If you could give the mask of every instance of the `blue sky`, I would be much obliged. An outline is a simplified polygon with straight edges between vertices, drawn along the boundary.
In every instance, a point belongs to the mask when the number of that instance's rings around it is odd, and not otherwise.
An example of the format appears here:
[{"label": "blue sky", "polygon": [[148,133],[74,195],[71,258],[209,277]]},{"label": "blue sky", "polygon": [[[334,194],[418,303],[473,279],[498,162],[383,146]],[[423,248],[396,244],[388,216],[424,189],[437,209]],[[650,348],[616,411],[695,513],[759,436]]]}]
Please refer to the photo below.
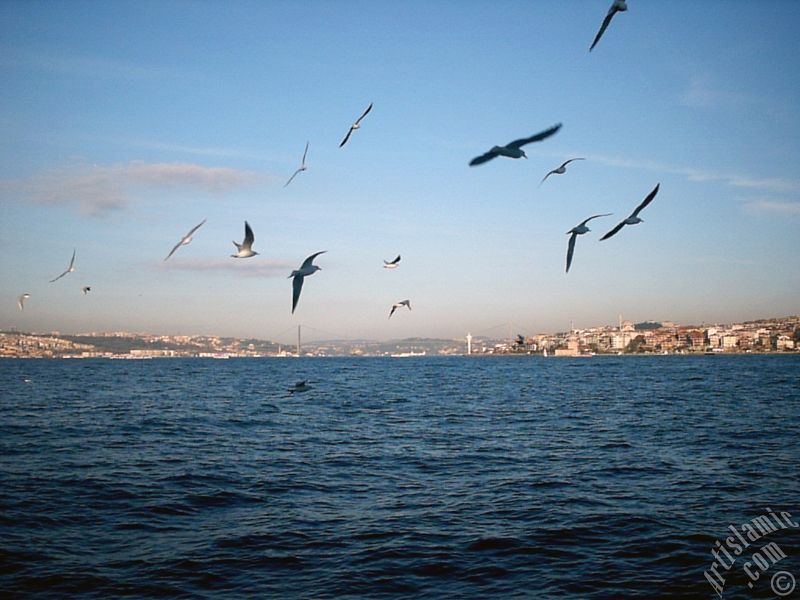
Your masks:
[{"label": "blue sky", "polygon": [[[800,288],[800,75],[796,35],[800,20],[800,3],[789,1],[630,1],[591,54],[587,50],[611,3],[607,0],[569,2],[3,2],[0,6],[0,242],[0,327],[34,331],[141,331],[170,334],[215,334],[291,340],[297,323],[307,327],[309,338],[503,335],[510,327],[527,334],[614,323],[618,317],[712,323],[797,313]],[[564,127],[550,139],[526,146],[528,160],[497,159],[472,169],[467,162],[490,148],[560,123]],[[319,249],[321,271],[307,279],[297,311],[292,316],[290,271]],[[599,238],[633,210],[657,182],[662,188],[638,224],[601,243]],[[567,231],[591,214],[615,213],[590,223],[591,232],[579,238],[571,271],[564,273]],[[247,220],[255,230],[257,256],[243,261],[229,258]],[[337,147],[349,126],[371,101],[375,107],[344,148]],[[181,236],[204,218],[208,220],[189,245],[162,261]],[[544,173],[575,156],[587,158],[539,186]],[[309,140],[309,169],[284,188]],[[408,298],[414,308],[386,319],[392,303]],[[76,247],[76,271],[54,283],[48,282],[66,268]],[[399,269],[382,270],[382,260],[403,256]],[[32,294],[23,312],[15,304],[23,291]]]}]

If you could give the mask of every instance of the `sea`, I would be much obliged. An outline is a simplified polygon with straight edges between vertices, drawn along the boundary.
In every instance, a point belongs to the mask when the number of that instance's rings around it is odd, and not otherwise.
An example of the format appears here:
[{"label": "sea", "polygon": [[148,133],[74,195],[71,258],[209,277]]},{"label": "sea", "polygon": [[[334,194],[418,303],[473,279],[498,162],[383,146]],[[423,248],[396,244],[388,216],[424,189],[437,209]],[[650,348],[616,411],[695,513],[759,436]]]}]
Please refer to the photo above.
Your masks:
[{"label": "sea", "polygon": [[[793,584],[800,575],[800,356],[796,355],[689,356],[312,358],[0,360],[0,597],[7,598],[765,598],[800,597]],[[311,389],[300,394],[286,391],[304,379]]]}]

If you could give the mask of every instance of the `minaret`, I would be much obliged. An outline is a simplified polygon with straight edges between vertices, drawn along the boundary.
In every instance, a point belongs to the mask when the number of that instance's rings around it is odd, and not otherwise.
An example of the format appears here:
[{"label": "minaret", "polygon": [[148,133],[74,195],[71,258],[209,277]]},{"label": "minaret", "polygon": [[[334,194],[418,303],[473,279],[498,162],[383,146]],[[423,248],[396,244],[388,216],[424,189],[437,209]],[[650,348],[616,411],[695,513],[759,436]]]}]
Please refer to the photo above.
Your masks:
[{"label": "minaret", "polygon": [[471,333],[468,333],[466,337],[467,343],[467,355],[471,355],[471,346],[472,338]]}]

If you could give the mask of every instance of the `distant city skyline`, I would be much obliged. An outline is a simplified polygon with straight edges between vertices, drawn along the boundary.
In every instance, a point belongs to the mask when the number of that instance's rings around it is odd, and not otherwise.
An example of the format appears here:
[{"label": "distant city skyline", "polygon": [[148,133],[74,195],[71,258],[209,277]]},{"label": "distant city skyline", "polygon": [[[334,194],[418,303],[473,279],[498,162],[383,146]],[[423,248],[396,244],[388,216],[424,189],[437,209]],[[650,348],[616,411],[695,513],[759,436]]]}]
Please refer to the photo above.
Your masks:
[{"label": "distant city skyline", "polygon": [[[383,340],[417,337],[459,338],[513,325],[522,333],[553,332],[629,320],[702,324],[740,322],[772,314],[798,314],[800,285],[800,75],[795,67],[800,4],[790,1],[651,3],[630,1],[588,53],[610,0],[577,3],[507,2],[492,6],[476,2],[342,3],[5,3],[0,6],[0,72],[6,85],[0,95],[0,282],[0,329],[28,331],[131,331],[270,339],[291,338],[298,323],[321,336]],[[471,169],[467,162],[495,145],[532,135],[558,123],[564,126],[551,138],[525,146],[527,161],[502,157]],[[310,254],[327,250],[314,261],[323,269],[307,280],[294,316],[290,273]],[[598,238],[631,212],[657,183],[661,189],[637,224],[600,243]],[[571,226],[599,213],[613,213],[579,237],[568,275],[563,267]],[[231,259],[246,220],[254,230],[256,257]],[[338,147],[350,126],[371,102],[374,106],[344,147]],[[187,231],[205,219],[192,242],[163,259]],[[414,310],[386,319],[392,304],[409,298]],[[571,157],[586,158],[542,182],[543,176]],[[306,170],[284,187],[297,168],[307,142]],[[74,249],[76,269],[50,284],[69,264]],[[403,258],[396,270],[382,267],[399,254]],[[20,311],[18,297],[30,293]]]}]

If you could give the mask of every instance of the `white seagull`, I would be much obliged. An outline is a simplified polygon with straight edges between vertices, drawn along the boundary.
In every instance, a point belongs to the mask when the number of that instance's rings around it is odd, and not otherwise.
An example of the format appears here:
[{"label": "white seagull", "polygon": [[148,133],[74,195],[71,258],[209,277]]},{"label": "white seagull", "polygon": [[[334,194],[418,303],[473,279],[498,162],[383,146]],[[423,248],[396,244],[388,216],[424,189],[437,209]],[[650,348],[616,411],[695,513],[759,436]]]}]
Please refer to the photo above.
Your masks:
[{"label": "white seagull", "polygon": [[293,314],[298,303],[305,276],[313,275],[316,271],[321,270],[321,267],[312,264],[313,260],[318,256],[327,251],[321,251],[313,254],[305,259],[300,268],[292,271],[289,278],[293,278],[293,289],[292,314]]},{"label": "white seagull", "polygon": [[307,141],[301,163],[300,167],[296,170],[283,187],[287,187],[292,181],[296,175],[307,170],[307,167],[305,163],[308,149],[310,143]]},{"label": "white seagull", "polygon": [[24,293],[18,297],[17,302],[20,310],[24,310],[24,306],[25,302],[31,295],[28,293]]},{"label": "white seagull", "polygon": [[398,267],[401,259],[401,255],[398,255],[394,260],[390,261],[383,260],[384,263],[383,268],[390,269],[394,269]]},{"label": "white seagull", "polygon": [[370,112],[373,106],[373,103],[370,103],[366,110],[362,113],[360,117],[352,124],[346,135],[341,142],[339,146],[340,148],[344,146],[349,139],[353,131],[360,128],[360,123],[365,116]]},{"label": "white seagull", "polygon": [[613,213],[602,214],[594,215],[586,219],[566,233],[571,235],[568,244],[568,248],[566,260],[566,272],[568,272],[572,261],[577,235],[578,236],[586,233],[591,230],[585,225],[591,220],[600,217],[609,216]]},{"label": "white seagull", "polygon": [[206,222],[206,218],[204,220],[194,227],[185,235],[182,238],[172,249],[169,253],[164,260],[165,261],[169,259],[177,249],[183,245],[187,245],[191,242],[193,238],[193,234]]},{"label": "white seagull", "polygon": [[313,388],[304,380],[296,382],[294,386],[288,389],[289,394],[300,393],[305,392]]},{"label": "white seagull", "polygon": [[654,198],[659,191],[660,183],[659,183],[633,212],[632,214],[603,236],[600,241],[606,240],[614,235],[621,230],[624,225],[634,225],[644,221],[638,217],[639,212],[643,210]]},{"label": "white seagull", "polygon": [[528,157],[520,147],[529,143],[543,140],[556,133],[561,128],[561,122],[553,127],[527,138],[522,138],[511,142],[504,146],[494,146],[487,152],[480,156],[476,157],[470,161],[469,166],[475,166],[484,163],[498,156],[504,156],[515,159]]},{"label": "white seagull", "polygon": [[557,174],[564,174],[566,171],[566,166],[570,163],[574,161],[581,160],[586,160],[583,158],[572,158],[562,163],[559,167],[548,172],[544,177],[540,183],[540,186],[550,175]]},{"label": "white seagull", "polygon": [[409,312],[411,310],[410,301],[411,300],[403,300],[392,305],[390,313],[388,318],[390,318],[397,309],[402,307],[405,306],[409,309]]},{"label": "white seagull", "polygon": [[254,241],[254,234],[246,220],[245,222],[245,236],[243,242],[240,244],[234,241],[232,242],[237,248],[237,253],[230,256],[232,257],[237,258],[248,258],[260,254],[252,250],[252,245]]},{"label": "white seagull", "polygon": [[83,294],[85,295],[92,290],[90,286],[83,286],[82,289]]},{"label": "white seagull", "polygon": [[599,41],[614,16],[618,12],[622,12],[627,11],[628,8],[625,0],[614,0],[614,1],[607,14],[590,48],[590,52]]},{"label": "white seagull", "polygon": [[52,280],[49,281],[52,283],[66,275],[75,271],[74,262],[75,264],[75,256],[76,252],[74,248],[73,254],[68,268],[68,269],[62,273]]}]

